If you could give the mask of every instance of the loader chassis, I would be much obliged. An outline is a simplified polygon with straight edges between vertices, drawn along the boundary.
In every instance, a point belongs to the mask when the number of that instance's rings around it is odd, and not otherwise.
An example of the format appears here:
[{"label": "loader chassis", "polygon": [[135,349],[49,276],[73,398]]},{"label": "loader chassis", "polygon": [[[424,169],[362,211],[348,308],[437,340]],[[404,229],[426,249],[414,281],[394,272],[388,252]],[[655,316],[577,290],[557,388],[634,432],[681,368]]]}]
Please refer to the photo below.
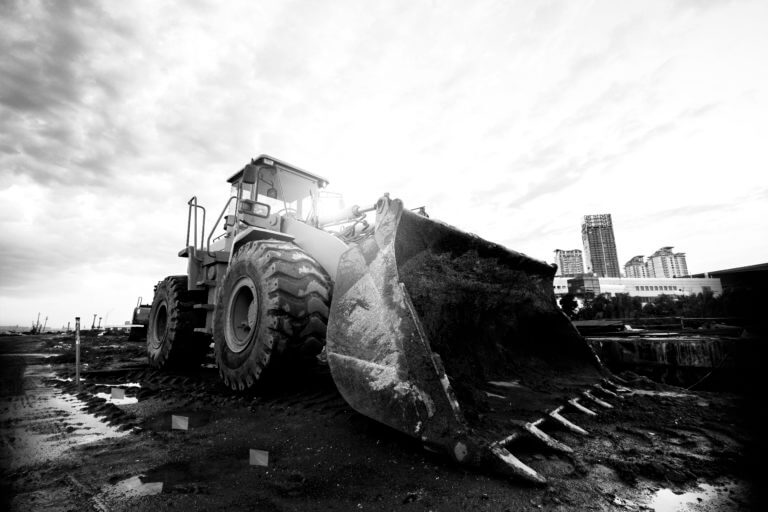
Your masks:
[{"label": "loader chassis", "polygon": [[[170,276],[157,285],[149,321],[147,345],[150,363],[156,367],[199,362],[212,336],[218,372],[229,388],[243,390],[258,383],[269,386],[269,375],[314,364],[324,347],[333,379],[345,400],[358,412],[416,438],[457,461],[490,468],[540,484],[547,479],[511,455],[511,445],[518,439],[532,440],[554,450],[572,451],[542,430],[551,423],[581,434],[587,432],[564,415],[569,412],[596,414],[579,401],[610,407],[604,399],[617,397],[622,388],[616,383],[555,302],[552,285],[556,267],[472,235],[404,208],[402,201],[383,195],[372,208],[352,207],[330,217],[318,211],[318,200],[327,180],[263,154],[228,179],[234,191],[206,237],[205,210],[194,197],[189,202],[187,245],[178,255],[188,258],[188,276]],[[367,210],[376,213],[375,225],[366,222]],[[215,237],[220,224],[225,231]]]}]

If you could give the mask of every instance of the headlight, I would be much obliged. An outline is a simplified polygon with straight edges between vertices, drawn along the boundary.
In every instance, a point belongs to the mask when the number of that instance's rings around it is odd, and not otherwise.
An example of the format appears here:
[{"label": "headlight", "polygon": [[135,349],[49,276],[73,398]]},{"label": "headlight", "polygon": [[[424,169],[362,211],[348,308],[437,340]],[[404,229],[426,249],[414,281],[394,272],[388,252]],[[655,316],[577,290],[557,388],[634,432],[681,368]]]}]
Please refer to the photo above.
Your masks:
[{"label": "headlight", "polygon": [[270,206],[266,204],[246,199],[240,200],[240,205],[239,209],[240,213],[245,214],[253,215],[258,217],[265,218],[269,217],[270,211]]}]

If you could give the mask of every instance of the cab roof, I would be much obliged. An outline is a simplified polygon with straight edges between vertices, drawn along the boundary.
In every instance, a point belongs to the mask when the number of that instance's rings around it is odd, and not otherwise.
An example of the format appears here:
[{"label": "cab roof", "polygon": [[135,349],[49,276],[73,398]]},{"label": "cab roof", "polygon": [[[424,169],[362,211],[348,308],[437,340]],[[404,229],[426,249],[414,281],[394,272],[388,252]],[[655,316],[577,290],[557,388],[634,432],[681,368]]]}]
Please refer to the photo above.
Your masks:
[{"label": "cab roof", "polygon": [[[280,160],[265,154],[261,154],[249,163],[253,165],[266,165],[273,166],[284,169],[316,182],[321,189],[330,182],[325,178],[320,176],[306,171]],[[227,181],[230,183],[234,183],[240,179],[243,173],[245,168],[243,168],[230,177]]]}]

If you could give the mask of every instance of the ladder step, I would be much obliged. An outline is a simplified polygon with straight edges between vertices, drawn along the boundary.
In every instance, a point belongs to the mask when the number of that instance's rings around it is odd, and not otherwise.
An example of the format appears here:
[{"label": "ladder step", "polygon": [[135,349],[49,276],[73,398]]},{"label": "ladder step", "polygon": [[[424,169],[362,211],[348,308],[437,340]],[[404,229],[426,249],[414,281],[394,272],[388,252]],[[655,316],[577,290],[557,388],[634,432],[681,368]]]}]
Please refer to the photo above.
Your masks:
[{"label": "ladder step", "polygon": [[196,286],[200,287],[202,286],[211,287],[215,287],[216,285],[216,281],[214,280],[200,280],[196,282]]},{"label": "ladder step", "polygon": [[200,328],[194,328],[194,332],[198,333],[211,334],[211,333],[208,328],[202,327],[203,328],[198,327]]},{"label": "ladder step", "polygon": [[213,304],[195,304],[194,306],[193,304],[193,309],[202,309],[207,311],[211,311],[215,309]]}]

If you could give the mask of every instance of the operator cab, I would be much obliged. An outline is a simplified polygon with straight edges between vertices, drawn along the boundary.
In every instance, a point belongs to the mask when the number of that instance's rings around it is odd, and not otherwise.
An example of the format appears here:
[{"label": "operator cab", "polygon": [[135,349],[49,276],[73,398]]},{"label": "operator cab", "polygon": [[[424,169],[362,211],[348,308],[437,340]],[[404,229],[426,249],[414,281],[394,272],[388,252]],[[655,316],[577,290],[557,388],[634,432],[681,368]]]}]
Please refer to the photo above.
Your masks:
[{"label": "operator cab", "polygon": [[281,217],[288,216],[317,227],[317,213],[319,190],[327,186],[328,180],[266,155],[261,155],[227,180],[232,186],[232,198],[237,200],[230,203],[230,211],[226,218],[226,230],[237,229],[236,220],[245,225],[279,231]]}]

